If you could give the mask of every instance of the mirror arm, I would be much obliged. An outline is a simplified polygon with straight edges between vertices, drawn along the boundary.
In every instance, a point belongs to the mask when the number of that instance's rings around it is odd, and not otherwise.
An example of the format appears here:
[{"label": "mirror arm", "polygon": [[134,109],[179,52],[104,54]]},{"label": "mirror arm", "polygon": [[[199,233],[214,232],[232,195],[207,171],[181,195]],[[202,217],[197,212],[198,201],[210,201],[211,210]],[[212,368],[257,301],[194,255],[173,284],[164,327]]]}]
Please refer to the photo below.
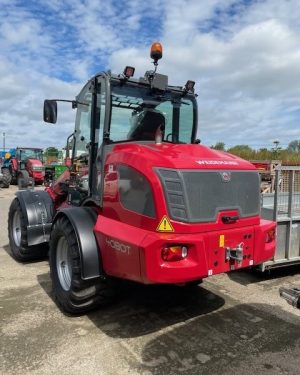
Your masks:
[{"label": "mirror arm", "polygon": [[68,102],[72,103],[72,109],[73,109],[77,108],[78,104],[86,106],[89,106],[89,104],[77,101],[78,100],[72,100],[56,99],[49,99],[49,101],[64,102]]}]

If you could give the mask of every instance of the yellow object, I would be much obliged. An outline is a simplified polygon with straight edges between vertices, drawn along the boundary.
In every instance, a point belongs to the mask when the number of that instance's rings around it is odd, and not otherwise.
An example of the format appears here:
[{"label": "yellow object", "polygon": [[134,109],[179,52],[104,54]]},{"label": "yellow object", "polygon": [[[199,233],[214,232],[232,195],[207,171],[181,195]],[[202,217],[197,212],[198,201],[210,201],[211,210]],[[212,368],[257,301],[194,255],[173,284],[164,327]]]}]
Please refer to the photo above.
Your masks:
[{"label": "yellow object", "polygon": [[159,232],[174,232],[174,229],[171,224],[169,218],[165,215],[164,215],[159,224],[156,230]]},{"label": "yellow object", "polygon": [[6,159],[10,159],[11,157],[11,153],[8,152],[6,153],[4,158]]},{"label": "yellow object", "polygon": [[220,235],[219,240],[219,247],[224,247],[225,243],[225,236],[224,235]]}]

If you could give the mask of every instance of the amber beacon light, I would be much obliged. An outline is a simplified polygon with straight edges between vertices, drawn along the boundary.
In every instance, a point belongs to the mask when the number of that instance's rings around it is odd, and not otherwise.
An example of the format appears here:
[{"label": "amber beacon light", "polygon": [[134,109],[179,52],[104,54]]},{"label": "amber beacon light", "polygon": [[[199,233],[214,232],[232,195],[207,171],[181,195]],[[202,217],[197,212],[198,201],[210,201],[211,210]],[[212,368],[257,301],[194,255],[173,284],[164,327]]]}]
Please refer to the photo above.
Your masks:
[{"label": "amber beacon light", "polygon": [[157,64],[157,61],[162,58],[162,45],[158,42],[156,42],[152,44],[150,52],[150,57],[154,60],[154,64]]}]

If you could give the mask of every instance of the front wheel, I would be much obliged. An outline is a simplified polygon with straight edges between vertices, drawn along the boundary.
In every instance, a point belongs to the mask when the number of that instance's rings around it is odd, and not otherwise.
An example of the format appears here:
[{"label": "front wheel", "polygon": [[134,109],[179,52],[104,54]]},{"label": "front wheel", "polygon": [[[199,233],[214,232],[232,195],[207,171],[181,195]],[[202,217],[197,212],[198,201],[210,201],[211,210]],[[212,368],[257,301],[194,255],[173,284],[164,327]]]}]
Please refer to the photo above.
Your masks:
[{"label": "front wheel", "polygon": [[0,181],[0,187],[3,188],[8,188],[10,186],[11,180],[11,176],[8,168],[3,168],[2,171],[3,176],[1,180]]},{"label": "front wheel", "polygon": [[18,185],[20,189],[22,189],[26,188],[30,185],[30,181],[29,174],[26,170],[22,170],[18,175],[17,180]]},{"label": "front wheel", "polygon": [[81,277],[81,267],[79,246],[76,237],[75,231],[69,220],[65,217],[61,217],[55,223],[51,234],[49,259],[50,261],[50,271],[54,296],[58,304],[66,313],[77,314],[85,313],[100,306],[106,305],[112,302],[115,296],[115,292],[112,280],[97,278],[89,280],[83,280]]}]

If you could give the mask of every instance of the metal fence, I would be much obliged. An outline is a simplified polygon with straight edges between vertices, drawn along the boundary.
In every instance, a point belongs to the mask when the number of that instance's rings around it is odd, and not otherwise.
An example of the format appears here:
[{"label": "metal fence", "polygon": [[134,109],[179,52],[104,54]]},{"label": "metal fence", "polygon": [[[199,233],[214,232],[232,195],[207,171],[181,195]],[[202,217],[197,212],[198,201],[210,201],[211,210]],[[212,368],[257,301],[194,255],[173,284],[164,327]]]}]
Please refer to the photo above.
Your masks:
[{"label": "metal fence", "polygon": [[[277,215],[288,215],[289,217],[296,216],[300,215],[300,167],[282,167],[276,170],[275,181],[275,195],[274,199],[275,205],[275,212]],[[273,218],[277,220],[277,216]]]},{"label": "metal fence", "polygon": [[300,167],[296,166],[282,166],[276,169],[275,180],[275,192],[268,194],[262,194],[262,218],[273,220],[277,222],[277,243],[275,255],[273,260],[264,263],[259,267],[263,271],[269,268],[283,266],[300,263]]}]

